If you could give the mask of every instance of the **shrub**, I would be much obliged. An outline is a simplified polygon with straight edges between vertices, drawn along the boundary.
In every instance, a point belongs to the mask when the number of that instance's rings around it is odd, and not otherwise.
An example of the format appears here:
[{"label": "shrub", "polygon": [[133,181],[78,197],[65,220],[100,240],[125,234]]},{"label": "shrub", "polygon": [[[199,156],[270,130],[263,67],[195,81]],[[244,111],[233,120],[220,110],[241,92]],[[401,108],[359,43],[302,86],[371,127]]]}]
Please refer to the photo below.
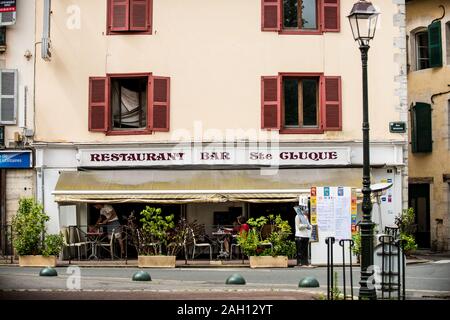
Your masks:
[{"label": "shrub", "polygon": [[50,218],[43,210],[43,206],[36,202],[34,198],[21,198],[19,201],[19,208],[16,215],[12,218],[13,240],[13,244],[17,254],[20,255],[58,255],[62,247],[62,239],[61,235],[46,235],[46,229],[45,224]]},{"label": "shrub", "polygon": [[[245,255],[250,256],[260,255],[261,256],[277,256],[282,255],[291,258],[295,256],[296,252],[295,242],[287,239],[291,233],[291,228],[286,220],[282,220],[280,215],[275,216],[270,214],[268,217],[251,218],[247,222],[251,228],[249,232],[237,235],[237,240],[240,245],[242,250]],[[266,239],[262,241],[261,229],[268,224],[270,225],[270,233]],[[271,242],[273,249],[261,246],[260,243]]]},{"label": "shrub", "polygon": [[406,255],[409,255],[419,247],[417,246],[414,235],[417,227],[415,223],[415,213],[413,208],[408,208],[407,210],[403,210],[403,213],[395,218],[395,223],[399,229],[399,239],[403,241],[402,243],[404,252]]},{"label": "shrub", "polygon": [[42,253],[43,256],[57,255],[59,254],[62,248],[63,244],[63,236],[60,232],[60,234],[55,234],[47,235],[44,240],[44,245]]}]

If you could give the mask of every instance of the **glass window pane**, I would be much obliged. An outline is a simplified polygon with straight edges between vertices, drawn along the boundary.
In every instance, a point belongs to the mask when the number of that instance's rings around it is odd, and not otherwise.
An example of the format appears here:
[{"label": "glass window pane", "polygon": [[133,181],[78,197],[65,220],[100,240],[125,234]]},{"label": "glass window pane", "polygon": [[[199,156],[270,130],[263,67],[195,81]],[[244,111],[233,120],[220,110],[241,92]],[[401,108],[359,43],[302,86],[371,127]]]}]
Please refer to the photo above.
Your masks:
[{"label": "glass window pane", "polygon": [[417,45],[419,46],[423,46],[427,47],[428,45],[428,36],[427,32],[419,32],[421,33],[417,33]]},{"label": "glass window pane", "polygon": [[287,126],[299,126],[298,111],[298,86],[299,80],[294,78],[286,78],[283,80],[284,98],[284,124]]},{"label": "glass window pane", "polygon": [[298,0],[283,0],[283,26],[286,28],[297,28],[298,26]]},{"label": "glass window pane", "polygon": [[313,79],[304,79],[303,82],[303,126],[317,126],[317,81]]},{"label": "glass window pane", "polygon": [[302,14],[302,29],[317,29],[317,11],[316,0],[303,0],[302,2],[302,6],[301,10]]}]

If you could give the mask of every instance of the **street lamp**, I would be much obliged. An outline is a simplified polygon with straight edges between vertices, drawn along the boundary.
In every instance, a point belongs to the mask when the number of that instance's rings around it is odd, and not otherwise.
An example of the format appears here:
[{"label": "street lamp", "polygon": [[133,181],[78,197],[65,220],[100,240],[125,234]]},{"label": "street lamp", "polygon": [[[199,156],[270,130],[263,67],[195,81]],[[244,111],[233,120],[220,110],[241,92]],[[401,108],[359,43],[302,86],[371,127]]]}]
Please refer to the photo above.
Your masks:
[{"label": "street lamp", "polygon": [[371,2],[361,0],[355,3],[348,17],[354,38],[359,44],[359,48],[361,52],[363,85],[363,121],[362,125],[363,135],[363,178],[362,185],[363,201],[362,206],[363,218],[360,223],[361,241],[361,275],[359,297],[361,299],[376,299],[376,292],[372,283],[368,286],[369,278],[373,272],[367,270],[373,263],[373,223],[371,219],[372,204],[371,201],[370,176],[369,130],[368,103],[367,65],[368,57],[369,43],[374,37],[379,13],[374,7]]}]

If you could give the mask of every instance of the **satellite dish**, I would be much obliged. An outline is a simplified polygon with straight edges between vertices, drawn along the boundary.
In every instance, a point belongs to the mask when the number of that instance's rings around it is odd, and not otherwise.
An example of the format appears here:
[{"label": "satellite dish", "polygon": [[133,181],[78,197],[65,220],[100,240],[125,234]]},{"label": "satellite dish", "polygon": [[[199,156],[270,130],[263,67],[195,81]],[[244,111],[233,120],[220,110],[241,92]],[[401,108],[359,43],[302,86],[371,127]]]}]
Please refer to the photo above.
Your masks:
[{"label": "satellite dish", "polygon": [[389,189],[391,186],[392,188],[393,183],[376,183],[378,184],[374,184],[370,185],[370,188],[372,192],[380,192]]}]

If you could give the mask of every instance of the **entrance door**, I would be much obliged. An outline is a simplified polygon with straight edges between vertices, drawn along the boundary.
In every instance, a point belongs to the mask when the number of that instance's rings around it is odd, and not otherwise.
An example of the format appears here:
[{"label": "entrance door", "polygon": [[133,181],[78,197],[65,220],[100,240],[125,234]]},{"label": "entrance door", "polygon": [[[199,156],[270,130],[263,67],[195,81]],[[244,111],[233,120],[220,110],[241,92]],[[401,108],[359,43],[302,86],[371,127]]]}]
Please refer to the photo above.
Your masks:
[{"label": "entrance door", "polygon": [[415,237],[419,248],[430,248],[430,184],[409,184],[409,206],[413,208],[415,213],[415,222],[417,226]]}]

